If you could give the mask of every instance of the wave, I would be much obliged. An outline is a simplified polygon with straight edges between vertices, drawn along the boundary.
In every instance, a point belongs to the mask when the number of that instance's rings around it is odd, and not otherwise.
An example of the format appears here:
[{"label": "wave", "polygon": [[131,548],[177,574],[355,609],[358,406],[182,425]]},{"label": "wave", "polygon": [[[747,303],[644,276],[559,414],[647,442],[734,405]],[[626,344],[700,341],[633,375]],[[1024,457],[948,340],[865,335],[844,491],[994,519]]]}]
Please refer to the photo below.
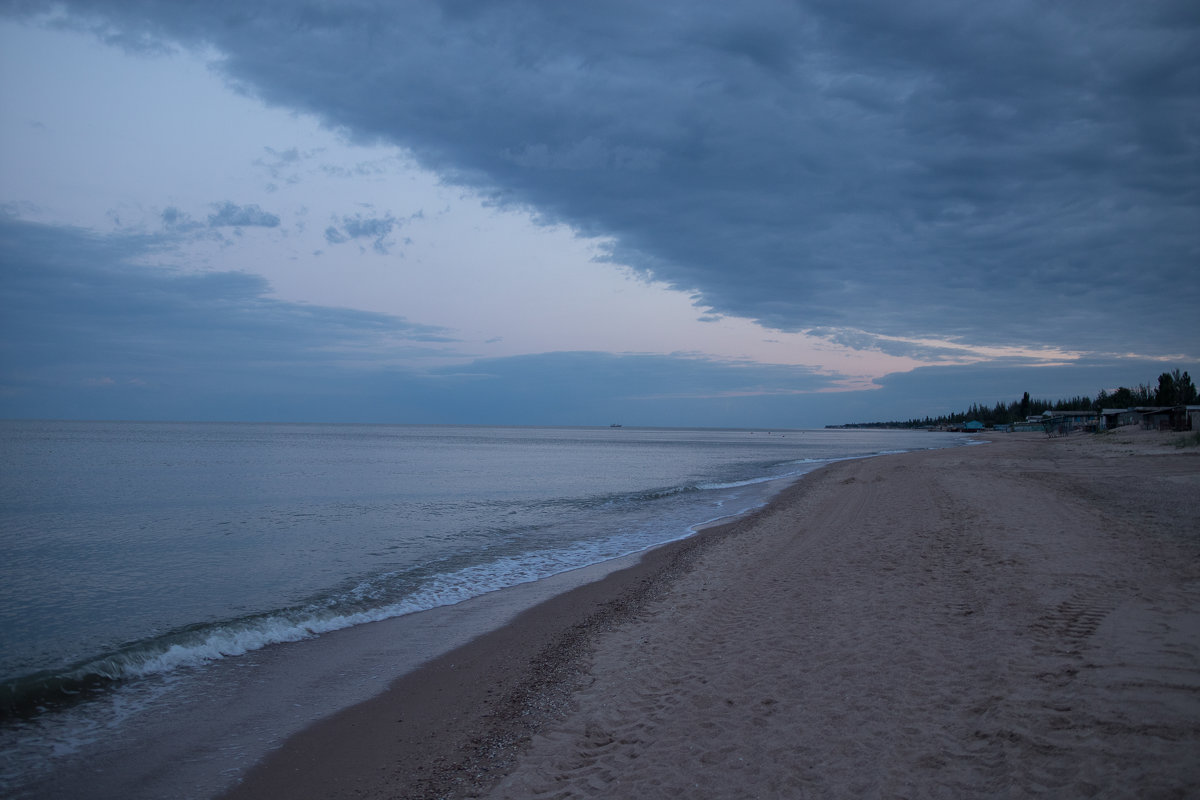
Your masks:
[{"label": "wave", "polygon": [[772,461],[749,465],[752,476],[724,481],[714,480],[645,489],[634,492],[599,495],[588,497],[571,497],[555,498],[544,501],[538,505],[548,508],[561,508],[584,509],[621,507],[639,503],[655,501],[695,493],[743,488],[783,480],[793,480],[824,465],[841,461],[908,452],[902,450],[884,450],[845,456],[811,457],[780,462]]},{"label": "wave", "polygon": [[[195,624],[119,646],[60,669],[43,670],[0,683],[0,718],[33,716],[88,699],[123,682],[204,665],[218,659],[242,655],[274,644],[299,641],[345,628],[453,604],[499,589],[525,583],[632,553],[692,534],[698,527],[745,512],[762,503],[756,500],[749,507],[698,523],[675,518],[640,528],[611,530],[594,540],[555,543],[539,551],[505,552],[500,538],[492,550],[450,557],[401,572],[387,572],[364,577],[297,605],[230,619]],[[558,498],[545,505],[578,509],[614,508],[619,509],[697,493],[720,493],[798,477],[828,463],[870,456],[858,455],[757,464],[747,471],[760,473],[737,479],[691,483],[587,498]],[[515,534],[552,527],[553,523],[505,531],[510,538],[521,539]],[[717,497],[712,507],[721,508],[731,497]]]},{"label": "wave", "polygon": [[[218,659],[239,656],[275,644],[299,641],[338,630],[462,602],[489,592],[537,580],[646,549],[670,539],[657,536],[651,541],[635,533],[618,533],[599,540],[537,552],[495,556],[481,563],[464,563],[464,559],[449,559],[406,572],[389,572],[365,578],[325,596],[297,606],[205,624],[197,624],[127,644],[113,650],[77,662],[61,670],[45,670],[6,681],[0,685],[0,718],[35,716],[92,698],[126,681],[204,665]],[[691,529],[684,526],[675,538],[691,535]]]}]

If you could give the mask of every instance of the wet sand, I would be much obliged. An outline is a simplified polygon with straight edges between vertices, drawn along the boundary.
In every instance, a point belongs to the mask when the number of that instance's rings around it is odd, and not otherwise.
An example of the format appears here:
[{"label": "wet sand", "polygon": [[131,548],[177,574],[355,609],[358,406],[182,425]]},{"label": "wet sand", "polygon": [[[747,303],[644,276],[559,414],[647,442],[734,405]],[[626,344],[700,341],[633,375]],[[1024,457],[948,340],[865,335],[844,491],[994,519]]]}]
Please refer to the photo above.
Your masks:
[{"label": "wet sand", "polygon": [[902,797],[1179,797],[1200,795],[1200,452],[1169,447],[1170,435],[1121,432],[1050,440],[1040,435],[1001,435],[990,445],[838,463],[807,476],[754,516],[650,553],[638,566],[550,600],[496,630],[398,680],[386,693],[309,727],[253,769],[230,797]]}]

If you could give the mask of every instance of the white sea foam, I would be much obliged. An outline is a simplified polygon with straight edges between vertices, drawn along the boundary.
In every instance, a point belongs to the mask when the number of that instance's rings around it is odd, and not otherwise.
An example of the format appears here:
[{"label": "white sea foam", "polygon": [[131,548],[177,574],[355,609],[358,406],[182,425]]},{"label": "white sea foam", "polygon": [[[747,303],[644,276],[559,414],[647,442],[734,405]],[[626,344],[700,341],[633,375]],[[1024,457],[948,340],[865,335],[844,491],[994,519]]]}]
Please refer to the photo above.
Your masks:
[{"label": "white sea foam", "polygon": [[[164,645],[152,641],[135,651],[112,656],[77,669],[76,673],[101,675],[116,680],[149,676],[183,668],[198,667],[217,659],[245,654],[273,644],[299,641],[329,632],[458,603],[494,591],[529,582],[644,550],[648,547],[688,536],[701,526],[732,515],[724,514],[702,523],[684,526],[648,541],[644,535],[619,535],[562,549],[519,556],[504,557],[441,574],[399,601],[345,613],[331,613],[328,608],[333,602],[302,611],[291,610],[247,620],[238,620],[217,624],[182,637],[183,640]],[[377,593],[375,582],[362,582],[348,593],[358,599]]]},{"label": "white sea foam", "polygon": [[[26,764],[49,764],[100,738],[145,704],[159,704],[179,686],[223,673],[204,666],[270,646],[442,606],[654,547],[762,506],[778,487],[827,463],[922,447],[929,434],[822,433],[752,442],[740,432],[623,430],[617,440],[610,431],[272,426],[180,426],[41,423],[13,429],[49,469],[11,469],[33,483],[16,488],[0,533],[8,562],[0,587],[0,611],[22,626],[15,634],[28,651],[0,653],[6,699],[24,713],[40,705],[50,711],[0,729],[0,745],[19,743]],[[0,764],[0,786],[24,768]],[[95,697],[99,688],[105,700],[76,704],[62,700]],[[96,472],[99,457],[118,467]],[[55,529],[44,526],[53,512]]]},{"label": "white sea foam", "polygon": [[[11,563],[0,600],[18,608],[29,653],[2,653],[6,690],[20,703],[40,693],[68,695],[107,679],[120,681],[171,672],[357,625],[460,602],[481,594],[636,552],[761,505],[773,486],[831,462],[917,448],[927,434],[903,436],[904,448],[878,447],[900,441],[891,435],[815,432],[748,443],[743,432],[624,430],[616,441],[609,431],[387,428],[101,425],[56,423],[54,430],[16,428],[14,435],[28,436],[31,453],[51,442],[61,462],[49,473],[70,477],[20,490],[34,516],[53,509],[64,522],[33,550],[21,536],[5,542]],[[269,609],[284,597],[308,597],[271,612],[231,617],[235,609]],[[40,605],[28,599],[59,584],[73,589]],[[95,447],[125,471],[95,472]],[[45,554],[84,550],[94,555],[86,560],[48,559]],[[22,532],[26,519],[17,514],[7,529]],[[77,486],[70,496],[57,496],[55,486]],[[136,613],[103,613],[103,603]],[[61,647],[57,660],[35,660]],[[96,509],[119,509],[97,521]]]}]

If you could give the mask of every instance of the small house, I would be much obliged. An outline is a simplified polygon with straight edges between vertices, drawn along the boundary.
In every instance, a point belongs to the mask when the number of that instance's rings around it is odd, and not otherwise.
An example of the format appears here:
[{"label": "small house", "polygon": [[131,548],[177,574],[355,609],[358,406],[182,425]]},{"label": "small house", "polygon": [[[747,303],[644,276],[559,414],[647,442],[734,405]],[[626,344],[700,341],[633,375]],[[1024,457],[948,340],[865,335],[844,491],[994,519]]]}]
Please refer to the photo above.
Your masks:
[{"label": "small house", "polygon": [[1193,430],[1193,416],[1192,407],[1200,411],[1200,407],[1181,406],[1138,409],[1142,412],[1142,424],[1143,428],[1154,430],[1179,431]]},{"label": "small house", "polygon": [[1142,423],[1142,416],[1136,409],[1126,408],[1106,408],[1099,411],[1098,430],[1108,430],[1129,425],[1136,425]]}]

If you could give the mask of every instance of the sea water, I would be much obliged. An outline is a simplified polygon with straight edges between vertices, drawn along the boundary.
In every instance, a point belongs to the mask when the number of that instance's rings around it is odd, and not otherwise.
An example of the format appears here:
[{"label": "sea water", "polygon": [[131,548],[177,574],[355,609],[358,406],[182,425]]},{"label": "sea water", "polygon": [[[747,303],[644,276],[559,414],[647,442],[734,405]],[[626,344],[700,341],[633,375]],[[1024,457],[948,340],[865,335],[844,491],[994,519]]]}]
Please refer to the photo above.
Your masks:
[{"label": "sea water", "polygon": [[961,436],[926,432],[324,425],[8,421],[0,425],[0,745],[8,754],[0,765],[0,789],[15,787],[56,758],[69,759],[87,731],[118,728],[134,706],[171,702],[173,677],[200,672],[263,648],[450,604],[631,553],[692,534],[697,526],[758,507],[787,482],[830,461],[964,443]]}]

